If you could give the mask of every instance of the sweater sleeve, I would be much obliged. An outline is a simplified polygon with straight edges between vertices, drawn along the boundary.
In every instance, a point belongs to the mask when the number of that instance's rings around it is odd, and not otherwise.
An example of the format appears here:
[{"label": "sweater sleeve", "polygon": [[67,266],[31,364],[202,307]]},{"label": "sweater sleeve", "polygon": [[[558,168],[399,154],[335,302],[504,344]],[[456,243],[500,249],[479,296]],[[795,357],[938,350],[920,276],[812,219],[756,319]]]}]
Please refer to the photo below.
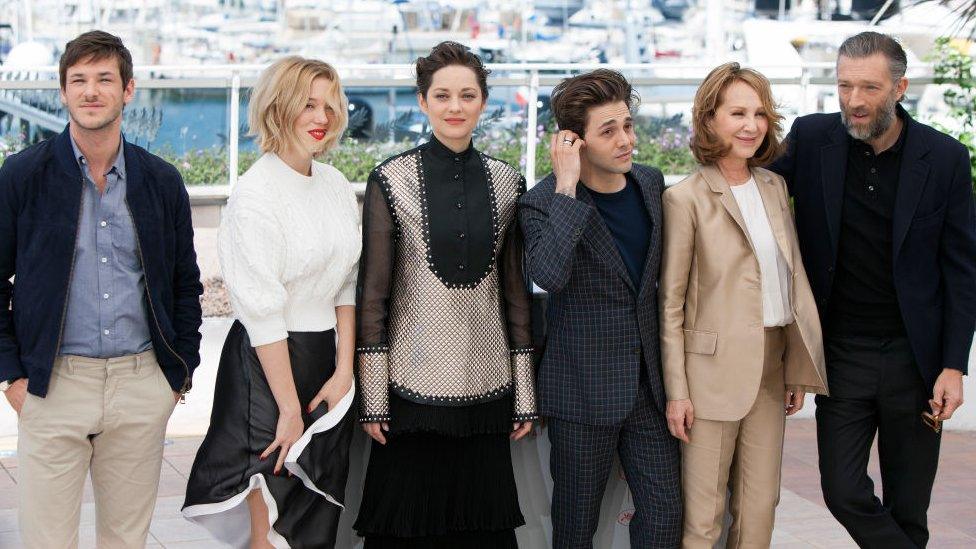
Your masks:
[{"label": "sweater sleeve", "polygon": [[[359,260],[351,266],[335,298],[335,306],[356,306],[356,298],[357,284],[359,272]],[[361,232],[362,223],[359,212],[359,206],[356,194],[351,184],[342,172],[330,165],[333,176],[341,186],[341,192],[346,201],[353,218],[356,220]]]},{"label": "sweater sleeve", "polygon": [[246,329],[252,346],[259,346],[286,339],[288,335],[284,315],[287,293],[281,281],[284,264],[284,253],[280,244],[284,236],[279,225],[257,194],[244,191],[234,197],[221,224],[219,238],[219,253],[222,272],[234,312]]}]

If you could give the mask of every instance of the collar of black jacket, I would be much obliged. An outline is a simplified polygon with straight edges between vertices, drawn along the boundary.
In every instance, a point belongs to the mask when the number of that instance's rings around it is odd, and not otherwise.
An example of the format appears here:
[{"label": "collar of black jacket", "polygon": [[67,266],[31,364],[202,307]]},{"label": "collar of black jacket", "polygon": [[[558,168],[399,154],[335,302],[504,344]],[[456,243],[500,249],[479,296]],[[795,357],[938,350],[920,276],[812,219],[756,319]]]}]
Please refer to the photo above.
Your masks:
[{"label": "collar of black jacket", "polygon": [[[82,175],[78,162],[74,155],[74,149],[69,131],[70,123],[59,135],[54,138],[54,149],[53,153],[60,169],[65,175],[73,179],[80,179]],[[142,173],[139,158],[134,147],[126,141],[123,133],[122,144],[127,183],[140,178]]]}]

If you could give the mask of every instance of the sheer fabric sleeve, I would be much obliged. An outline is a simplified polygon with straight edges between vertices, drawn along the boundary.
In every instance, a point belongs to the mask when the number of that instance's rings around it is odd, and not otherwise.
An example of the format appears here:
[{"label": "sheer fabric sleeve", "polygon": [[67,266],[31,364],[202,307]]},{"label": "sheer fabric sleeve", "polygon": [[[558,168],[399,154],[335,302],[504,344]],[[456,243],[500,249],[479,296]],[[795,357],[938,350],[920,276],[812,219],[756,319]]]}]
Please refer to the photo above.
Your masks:
[{"label": "sheer fabric sleeve", "polygon": [[392,284],[395,225],[381,186],[381,176],[375,169],[368,178],[363,207],[363,242],[357,288],[357,375],[361,390],[360,422],[390,421],[389,402],[389,382],[387,325],[390,293]]},{"label": "sheer fabric sleeve", "polygon": [[[524,246],[521,228],[516,220],[509,228],[506,234],[500,262],[500,278],[507,324],[511,359],[512,376],[514,385],[514,400],[513,421],[523,421],[538,418],[535,394],[535,378],[532,358],[531,317],[531,300],[524,268]],[[523,180],[521,188],[524,192],[525,184]]]}]

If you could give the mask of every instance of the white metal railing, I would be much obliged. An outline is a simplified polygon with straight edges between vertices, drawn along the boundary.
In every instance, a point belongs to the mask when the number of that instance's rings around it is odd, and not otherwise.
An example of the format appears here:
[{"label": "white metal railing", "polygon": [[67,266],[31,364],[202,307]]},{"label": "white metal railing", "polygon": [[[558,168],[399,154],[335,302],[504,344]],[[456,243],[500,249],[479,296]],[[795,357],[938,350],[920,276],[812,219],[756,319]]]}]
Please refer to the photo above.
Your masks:
[{"label": "white metal railing", "polygon": [[[522,88],[526,95],[525,175],[528,181],[535,181],[537,139],[536,130],[540,88],[553,86],[569,75],[599,68],[610,68],[623,72],[636,87],[680,87],[697,86],[714,65],[671,63],[604,65],[600,64],[548,63],[523,64],[505,63],[487,65],[493,74],[489,79],[489,86]],[[170,65],[138,66],[134,68],[138,89],[228,89],[230,108],[227,122],[229,183],[233,185],[237,179],[241,89],[253,87],[259,74],[267,65]],[[773,86],[797,86],[801,100],[795,107],[798,115],[809,113],[809,90],[816,86],[833,86],[834,62],[819,62],[794,65],[774,65],[754,67],[766,75]],[[345,88],[409,89],[415,86],[412,64],[346,64],[337,66]],[[0,66],[0,98],[6,90],[58,90],[58,66],[48,66],[26,69]],[[933,84],[932,65],[918,64],[908,68],[912,85]],[[687,92],[670,96],[655,96],[650,104],[691,103],[692,97]]]}]

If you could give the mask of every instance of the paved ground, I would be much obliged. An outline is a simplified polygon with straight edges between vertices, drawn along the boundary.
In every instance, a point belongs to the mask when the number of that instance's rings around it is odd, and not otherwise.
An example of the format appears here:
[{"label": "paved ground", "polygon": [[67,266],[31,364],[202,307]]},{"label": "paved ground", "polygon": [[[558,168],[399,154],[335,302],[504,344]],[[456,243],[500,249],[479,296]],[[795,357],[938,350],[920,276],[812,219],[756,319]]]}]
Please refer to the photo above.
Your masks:
[{"label": "paved ground", "polygon": [[[815,547],[819,548],[856,547],[844,530],[835,522],[823,506],[818,482],[814,425],[811,419],[788,421],[782,495],[773,542],[773,548]],[[945,434],[939,474],[930,513],[932,536],[930,548],[976,548],[976,474],[976,432],[955,432]],[[158,503],[151,529],[150,547],[180,548],[210,548],[215,546],[203,530],[182,519],[179,513],[186,480],[200,437],[186,437],[168,440],[160,482]],[[7,457],[0,460],[0,548],[19,548],[19,538],[16,532],[16,495],[17,461],[15,457]],[[94,547],[93,507],[90,493],[86,493],[82,514],[82,547]],[[876,464],[872,464],[874,474],[877,479]]]}]

